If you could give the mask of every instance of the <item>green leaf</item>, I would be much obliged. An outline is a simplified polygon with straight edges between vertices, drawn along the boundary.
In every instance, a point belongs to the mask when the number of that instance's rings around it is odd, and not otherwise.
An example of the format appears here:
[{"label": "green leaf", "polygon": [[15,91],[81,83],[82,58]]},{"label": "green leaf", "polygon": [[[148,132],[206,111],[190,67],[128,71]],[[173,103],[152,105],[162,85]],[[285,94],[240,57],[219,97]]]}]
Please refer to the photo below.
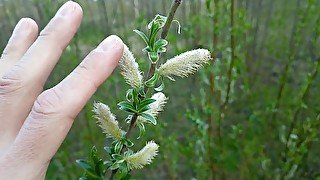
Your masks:
[{"label": "green leaf", "polygon": [[177,33],[180,34],[181,34],[181,25],[179,21],[178,20],[174,20],[171,22],[176,22],[178,26]]},{"label": "green leaf", "polygon": [[151,108],[147,105],[148,106],[144,106],[140,108],[139,107],[138,113],[141,113],[146,111],[150,109]]},{"label": "green leaf", "polygon": [[136,30],[132,30],[139,35],[144,41],[146,44],[147,46],[149,43],[149,39],[146,35],[146,34],[141,31],[134,29]]},{"label": "green leaf", "polygon": [[170,76],[166,76],[169,80],[174,81],[176,80],[174,78]]},{"label": "green leaf", "polygon": [[106,146],[105,145],[104,149],[109,155],[112,154],[112,149],[110,147]]},{"label": "green leaf", "polygon": [[123,142],[126,147],[131,147],[135,144],[133,142],[128,139],[123,139],[124,142]]},{"label": "green leaf", "polygon": [[100,176],[103,175],[103,161],[99,156],[97,150],[97,149],[94,145],[91,150],[90,156],[92,160],[94,166],[94,170],[95,174]]},{"label": "green leaf", "polygon": [[126,173],[126,174],[121,176],[121,180],[130,180],[131,178],[131,174],[130,173]]},{"label": "green leaf", "polygon": [[126,94],[126,99],[131,102],[132,100],[133,102],[133,89],[129,89]]},{"label": "green leaf", "polygon": [[138,109],[138,113],[141,113],[146,111],[150,109],[149,105],[157,100],[150,98],[146,98],[148,99],[145,99],[141,102],[140,103],[138,106],[139,107]]},{"label": "green leaf", "polygon": [[141,88],[139,88],[138,93],[140,96],[145,97],[145,95],[146,95],[143,87]]},{"label": "green leaf", "polygon": [[82,159],[78,159],[77,161],[76,159],[76,163],[82,168],[87,171],[92,171],[92,168],[90,164],[89,165],[89,161],[88,163],[87,161]]},{"label": "green leaf", "polygon": [[146,130],[145,131],[145,127],[143,123],[138,123],[137,126],[138,124],[139,131],[139,135],[137,139],[139,139],[144,135]]},{"label": "green leaf", "polygon": [[148,55],[149,59],[154,63],[158,61],[159,57],[158,53],[156,52],[149,52]]},{"label": "green leaf", "polygon": [[119,163],[115,163],[109,168],[112,170],[118,169],[119,167]]},{"label": "green leaf", "polygon": [[99,160],[96,147],[94,145],[91,150],[90,156],[94,164],[98,163],[99,161]]},{"label": "green leaf", "polygon": [[136,111],[136,110],[132,104],[126,101],[121,101],[123,102],[118,103],[119,109],[122,110],[123,110],[130,113],[135,113]]},{"label": "green leaf", "polygon": [[164,39],[161,39],[157,40],[158,41],[154,44],[157,45],[158,47],[162,47],[167,46],[168,42],[168,41]]},{"label": "green leaf", "polygon": [[90,152],[90,156],[91,160],[90,162],[85,160],[77,160],[76,163],[85,170],[85,173],[83,177],[87,179],[102,179],[105,173],[104,169],[104,165],[103,161],[98,155],[97,150],[95,146],[93,146]]},{"label": "green leaf", "polygon": [[95,171],[97,175],[102,176],[103,176],[104,172],[103,174],[103,161],[100,157],[99,160],[96,164],[95,162]]},{"label": "green leaf", "polygon": [[118,177],[122,180],[124,180],[130,170],[129,169],[127,165],[127,163],[123,163],[119,164],[119,171],[118,175],[121,175]]},{"label": "green leaf", "polygon": [[145,82],[145,85],[148,87],[154,87],[159,78],[160,77],[158,73],[155,73],[150,79]]},{"label": "green leaf", "polygon": [[129,115],[125,120],[126,123],[130,123],[131,121],[132,115]]},{"label": "green leaf", "polygon": [[148,27],[150,30],[153,24],[158,24],[161,29],[163,26],[164,26],[167,19],[167,18],[168,17],[164,16],[157,14],[153,20],[148,24]]},{"label": "green leaf", "polygon": [[168,41],[164,39],[160,39],[156,41],[154,48],[154,52],[158,52],[162,50],[163,52],[163,48],[165,53],[166,49],[165,46],[167,46],[168,42]]},{"label": "green leaf", "polygon": [[152,23],[150,31],[149,42],[149,47],[150,45],[151,49],[154,49],[155,41],[159,31],[160,31],[161,28],[159,24],[155,23]]},{"label": "green leaf", "polygon": [[113,158],[117,161],[119,161],[123,159],[123,157],[119,154],[112,154],[112,158]]},{"label": "green leaf", "polygon": [[100,177],[97,175],[91,172],[87,171],[86,171],[85,175],[87,179],[92,180],[102,180],[102,177]]},{"label": "green leaf", "polygon": [[167,49],[165,47],[161,47],[158,49],[157,50],[158,53],[162,53],[166,52]]},{"label": "green leaf", "polygon": [[152,27],[154,24],[154,18],[147,26],[147,27],[149,30],[153,28]]},{"label": "green leaf", "polygon": [[91,149],[90,154],[91,157],[94,156],[98,155],[97,154],[97,149],[94,145]]},{"label": "green leaf", "polygon": [[152,51],[151,47],[148,46],[143,49],[141,50],[144,52],[152,52]]},{"label": "green leaf", "polygon": [[128,147],[126,152],[124,152],[124,156],[129,156],[135,153],[130,149]]},{"label": "green leaf", "polygon": [[157,122],[155,118],[151,115],[147,113],[143,113],[139,115],[141,116],[147,120],[149,122],[155,125],[157,124]]},{"label": "green leaf", "polygon": [[113,165],[113,162],[111,161],[105,161],[104,163],[108,169]]},{"label": "green leaf", "polygon": [[139,106],[142,107],[146,106],[156,101],[157,100],[150,98],[146,98],[148,99],[144,99],[144,100],[140,102]]},{"label": "green leaf", "polygon": [[116,153],[120,153],[123,147],[123,144],[121,142],[117,142],[114,147],[115,154]]},{"label": "green leaf", "polygon": [[161,82],[160,86],[159,86],[153,89],[156,91],[159,92],[163,90],[165,86],[163,82]]}]

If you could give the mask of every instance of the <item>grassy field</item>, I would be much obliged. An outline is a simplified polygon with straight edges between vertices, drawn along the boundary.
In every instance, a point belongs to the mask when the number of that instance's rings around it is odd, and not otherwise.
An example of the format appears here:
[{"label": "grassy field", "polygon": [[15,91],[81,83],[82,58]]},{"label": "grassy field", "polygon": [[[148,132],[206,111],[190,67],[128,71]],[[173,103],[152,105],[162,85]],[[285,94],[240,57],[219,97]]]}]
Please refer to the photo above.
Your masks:
[{"label": "grassy field", "polygon": [[[140,140],[134,140],[138,147],[143,146],[146,140],[153,139],[160,145],[159,154],[153,163],[142,170],[132,171],[133,179],[320,179],[319,129],[320,125],[320,77],[318,73],[320,69],[320,0],[184,0],[178,9],[175,17],[181,24],[181,34],[177,33],[178,26],[174,22],[167,38],[169,42],[167,52],[162,58],[162,62],[175,55],[188,50],[199,48],[205,48],[211,50],[214,60],[198,73],[187,79],[178,79],[173,83],[165,79],[166,88],[164,92],[170,97],[164,111],[159,117],[157,126],[147,126],[147,135]],[[105,37],[111,34],[115,34],[121,37],[137,56],[137,61],[144,70],[149,66],[144,59],[145,55],[141,50],[144,45],[132,29],[146,30],[146,25],[157,14],[167,15],[172,1],[163,0],[77,0],[84,10],[84,19],[76,36],[67,48],[47,83],[45,88],[50,88],[59,82],[78,65],[82,58]],[[103,84],[78,116],[69,134],[50,165],[46,179],[78,179],[84,171],[74,163],[76,159],[87,157],[92,146],[97,146],[99,152],[103,155],[103,147],[108,143],[93,117],[92,107],[95,100],[108,104],[119,120],[121,125],[126,127],[125,119],[126,115],[117,109],[117,103],[123,101],[128,87],[117,69],[111,78]],[[0,2],[0,47],[3,49],[15,24],[21,17],[32,17],[42,29],[65,0],[10,0]],[[139,132],[135,129],[134,136]]]}]

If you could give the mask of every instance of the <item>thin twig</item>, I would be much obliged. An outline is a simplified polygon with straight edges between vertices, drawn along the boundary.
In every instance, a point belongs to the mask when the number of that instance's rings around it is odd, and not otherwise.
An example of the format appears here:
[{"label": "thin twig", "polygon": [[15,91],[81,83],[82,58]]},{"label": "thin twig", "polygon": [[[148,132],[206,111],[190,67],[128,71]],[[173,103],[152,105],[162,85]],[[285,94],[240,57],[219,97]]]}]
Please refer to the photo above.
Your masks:
[{"label": "thin twig", "polygon": [[222,123],[222,119],[224,118],[228,103],[229,103],[230,95],[232,80],[232,70],[234,66],[236,58],[235,51],[235,46],[234,27],[235,6],[235,1],[237,0],[233,0],[231,1],[230,20],[230,25],[231,29],[230,36],[231,56],[231,60],[228,71],[227,75],[228,79],[227,90],[226,97],[223,103],[221,104],[220,109],[220,115],[218,118],[218,142],[221,149],[222,152],[223,147],[222,134],[221,129]]},{"label": "thin twig", "polygon": [[235,10],[235,0],[232,0],[231,5],[231,10],[230,17],[231,25],[230,23],[231,29],[230,39],[231,53],[231,61],[229,66],[228,73],[227,75],[228,79],[227,91],[226,98],[222,106],[224,107],[229,103],[230,95],[232,80],[232,72],[235,62],[236,58],[235,51],[235,43],[234,28],[235,22],[234,24]]},{"label": "thin twig", "polygon": [[[296,38],[300,33],[302,29],[298,26],[298,23],[303,22],[304,22],[309,10],[309,5],[301,18],[298,17],[298,12],[295,17],[295,23],[292,29],[292,30],[289,43],[290,44],[288,56],[288,61],[285,66],[283,72],[283,73],[280,78],[280,86],[277,95],[276,102],[272,110],[271,121],[270,119],[271,124],[271,128],[274,129],[276,126],[275,121],[277,117],[282,99],[285,87],[286,86],[290,68],[294,60],[297,53],[298,45],[296,45],[300,43],[296,42]],[[300,0],[297,0],[296,8],[299,9],[300,7]],[[297,22],[297,18],[299,18],[300,19]]]},{"label": "thin twig", "polygon": [[[287,154],[289,150],[289,139],[295,127],[298,120],[298,116],[300,113],[302,109],[301,110],[301,105],[294,110],[294,111],[292,120],[289,127],[289,131],[286,137],[286,141],[283,159],[284,163],[287,162]],[[299,103],[304,103],[305,100],[309,93],[311,86],[317,75],[320,68],[320,57],[319,57],[316,62],[315,68],[314,69],[311,74],[308,78],[306,89],[302,90],[301,98],[300,96],[299,101],[300,99]],[[305,13],[301,18],[301,20],[300,20],[302,23],[306,21],[307,13]],[[316,30],[315,39],[317,40],[319,37],[320,32]],[[311,6],[309,3],[307,7],[305,10],[305,12],[309,12]],[[317,26],[319,25],[320,21],[320,15],[319,18],[317,20]]]},{"label": "thin twig", "polygon": [[[286,136],[287,141],[285,145],[285,151],[284,162],[288,161],[287,160],[287,155],[289,148],[289,140],[290,136],[292,133],[294,129],[298,119],[298,116],[301,111],[301,106],[299,106],[299,107],[295,109],[293,119],[291,123],[290,124],[289,133],[288,131],[287,138]],[[320,58],[319,58],[316,63],[316,66],[311,75],[306,88],[304,90],[300,99],[303,104],[305,100],[309,93],[311,86],[316,78],[319,70],[320,68]]]},{"label": "thin twig", "polygon": [[176,11],[179,6],[182,2],[182,0],[174,0],[171,6],[169,14],[168,14],[166,22],[164,26],[161,34],[161,38],[164,39],[166,38],[171,25]]},{"label": "thin twig", "polygon": [[[225,116],[230,97],[231,86],[232,82],[232,71],[236,60],[235,49],[235,37],[234,33],[235,19],[235,8],[236,0],[231,0],[230,19],[230,30],[231,28],[230,36],[231,56],[231,60],[227,74],[228,81],[227,88],[226,97],[224,101],[220,106],[220,113],[218,119],[218,143],[221,156],[223,156],[224,150],[223,140],[222,135],[222,122]],[[225,174],[222,170],[221,173],[221,179],[225,179]]]},{"label": "thin twig", "polygon": [[[209,113],[207,119],[208,128],[207,129],[208,138],[207,143],[207,156],[209,169],[212,171],[212,178],[216,173],[216,169],[214,165],[213,158],[213,147],[212,143],[213,129],[213,123],[214,115],[213,113]],[[213,47],[212,46],[213,51],[217,50],[218,42],[218,35],[216,32],[215,28],[217,28],[218,24],[218,4],[219,0],[215,0],[213,6],[213,12],[215,12],[212,19],[214,28],[212,31],[213,35],[212,41]],[[214,73],[212,72],[210,72],[209,80],[210,84],[209,86],[210,92],[208,100],[208,104],[211,108],[213,107],[212,100],[214,98],[215,92],[215,88]],[[213,53],[212,52],[212,57],[216,56]],[[211,9],[209,9],[209,12],[212,13]]]}]

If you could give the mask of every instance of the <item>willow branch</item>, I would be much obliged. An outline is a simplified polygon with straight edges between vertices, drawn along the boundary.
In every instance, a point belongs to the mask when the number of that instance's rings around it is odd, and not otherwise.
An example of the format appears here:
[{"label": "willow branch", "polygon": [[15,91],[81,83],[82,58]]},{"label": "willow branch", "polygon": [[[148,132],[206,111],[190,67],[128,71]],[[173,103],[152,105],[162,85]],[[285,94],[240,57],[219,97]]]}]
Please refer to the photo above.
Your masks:
[{"label": "willow branch", "polygon": [[[290,124],[289,131],[286,138],[287,140],[286,144],[285,145],[285,151],[284,162],[288,161],[287,160],[287,156],[289,148],[289,141],[291,134],[292,134],[298,120],[298,116],[301,111],[301,107],[299,107],[295,109],[292,122]],[[301,100],[300,102],[304,103],[304,102],[310,91],[310,89],[313,83],[317,76],[318,72],[320,68],[320,58],[319,58],[316,63],[316,67],[315,68],[311,74],[310,76],[310,80],[309,80],[307,85],[305,89],[303,90],[302,95],[300,99]]]},{"label": "willow branch", "polygon": [[[163,39],[165,39],[167,37],[169,29],[173,20],[173,18],[177,9],[178,8],[182,1],[183,0],[174,0],[170,9],[170,11],[167,17],[166,23],[165,24],[162,30],[161,37]],[[128,138],[129,138],[130,134],[131,134],[132,130],[135,126],[137,119],[139,115],[136,113],[134,114],[133,114],[130,120],[130,124],[125,137]],[[147,79],[151,78],[154,74],[155,73],[156,65],[155,63],[151,63],[150,67],[148,72]],[[116,174],[118,169],[114,170],[113,170],[109,179],[112,180],[114,179],[115,174]],[[146,86],[144,86],[145,93],[146,92],[147,92],[149,88]],[[125,149],[123,148],[122,147],[121,152]],[[142,101],[144,98],[145,97],[141,97]]]}]

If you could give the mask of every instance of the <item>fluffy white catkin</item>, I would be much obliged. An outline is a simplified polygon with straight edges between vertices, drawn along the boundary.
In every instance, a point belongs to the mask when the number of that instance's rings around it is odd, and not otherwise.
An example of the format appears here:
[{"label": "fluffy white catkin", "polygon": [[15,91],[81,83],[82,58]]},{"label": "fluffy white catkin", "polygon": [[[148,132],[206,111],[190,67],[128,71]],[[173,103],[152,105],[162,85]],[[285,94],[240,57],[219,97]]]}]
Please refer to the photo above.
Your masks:
[{"label": "fluffy white catkin", "polygon": [[141,87],[143,83],[142,81],[143,77],[142,74],[139,69],[138,63],[136,62],[134,57],[132,53],[126,45],[124,45],[124,48],[123,55],[120,61],[119,60],[119,64],[121,71],[121,73],[124,78],[125,79],[127,84],[128,84],[132,87],[137,88]]},{"label": "fluffy white catkin", "polygon": [[193,74],[205,64],[209,62],[212,59],[209,51],[205,49],[195,49],[197,50],[193,50],[185,52],[171,59],[167,60],[165,64],[161,65],[158,71],[159,74],[167,77],[173,80],[172,76],[186,77],[190,74]]},{"label": "fluffy white catkin", "polygon": [[117,140],[121,140],[122,136],[122,130],[121,130],[115,117],[111,112],[109,107],[108,106],[104,104],[99,102],[95,102],[93,111],[97,120],[97,124],[101,127],[103,131],[107,136],[107,137],[111,137]]},{"label": "fluffy white catkin", "polygon": [[[168,98],[161,92],[159,92],[155,94],[150,98],[157,100],[156,101],[150,104],[150,109],[145,112],[149,114],[150,114],[156,118],[161,111],[163,111],[163,109],[166,103]],[[144,117],[139,116],[137,121],[140,122],[147,122]]]},{"label": "fluffy white catkin", "polygon": [[137,152],[133,154],[126,157],[125,160],[126,160],[128,164],[130,169],[140,169],[144,167],[146,165],[150,164],[155,157],[158,153],[158,151],[159,145],[152,141],[151,141],[147,143],[144,148]]}]

